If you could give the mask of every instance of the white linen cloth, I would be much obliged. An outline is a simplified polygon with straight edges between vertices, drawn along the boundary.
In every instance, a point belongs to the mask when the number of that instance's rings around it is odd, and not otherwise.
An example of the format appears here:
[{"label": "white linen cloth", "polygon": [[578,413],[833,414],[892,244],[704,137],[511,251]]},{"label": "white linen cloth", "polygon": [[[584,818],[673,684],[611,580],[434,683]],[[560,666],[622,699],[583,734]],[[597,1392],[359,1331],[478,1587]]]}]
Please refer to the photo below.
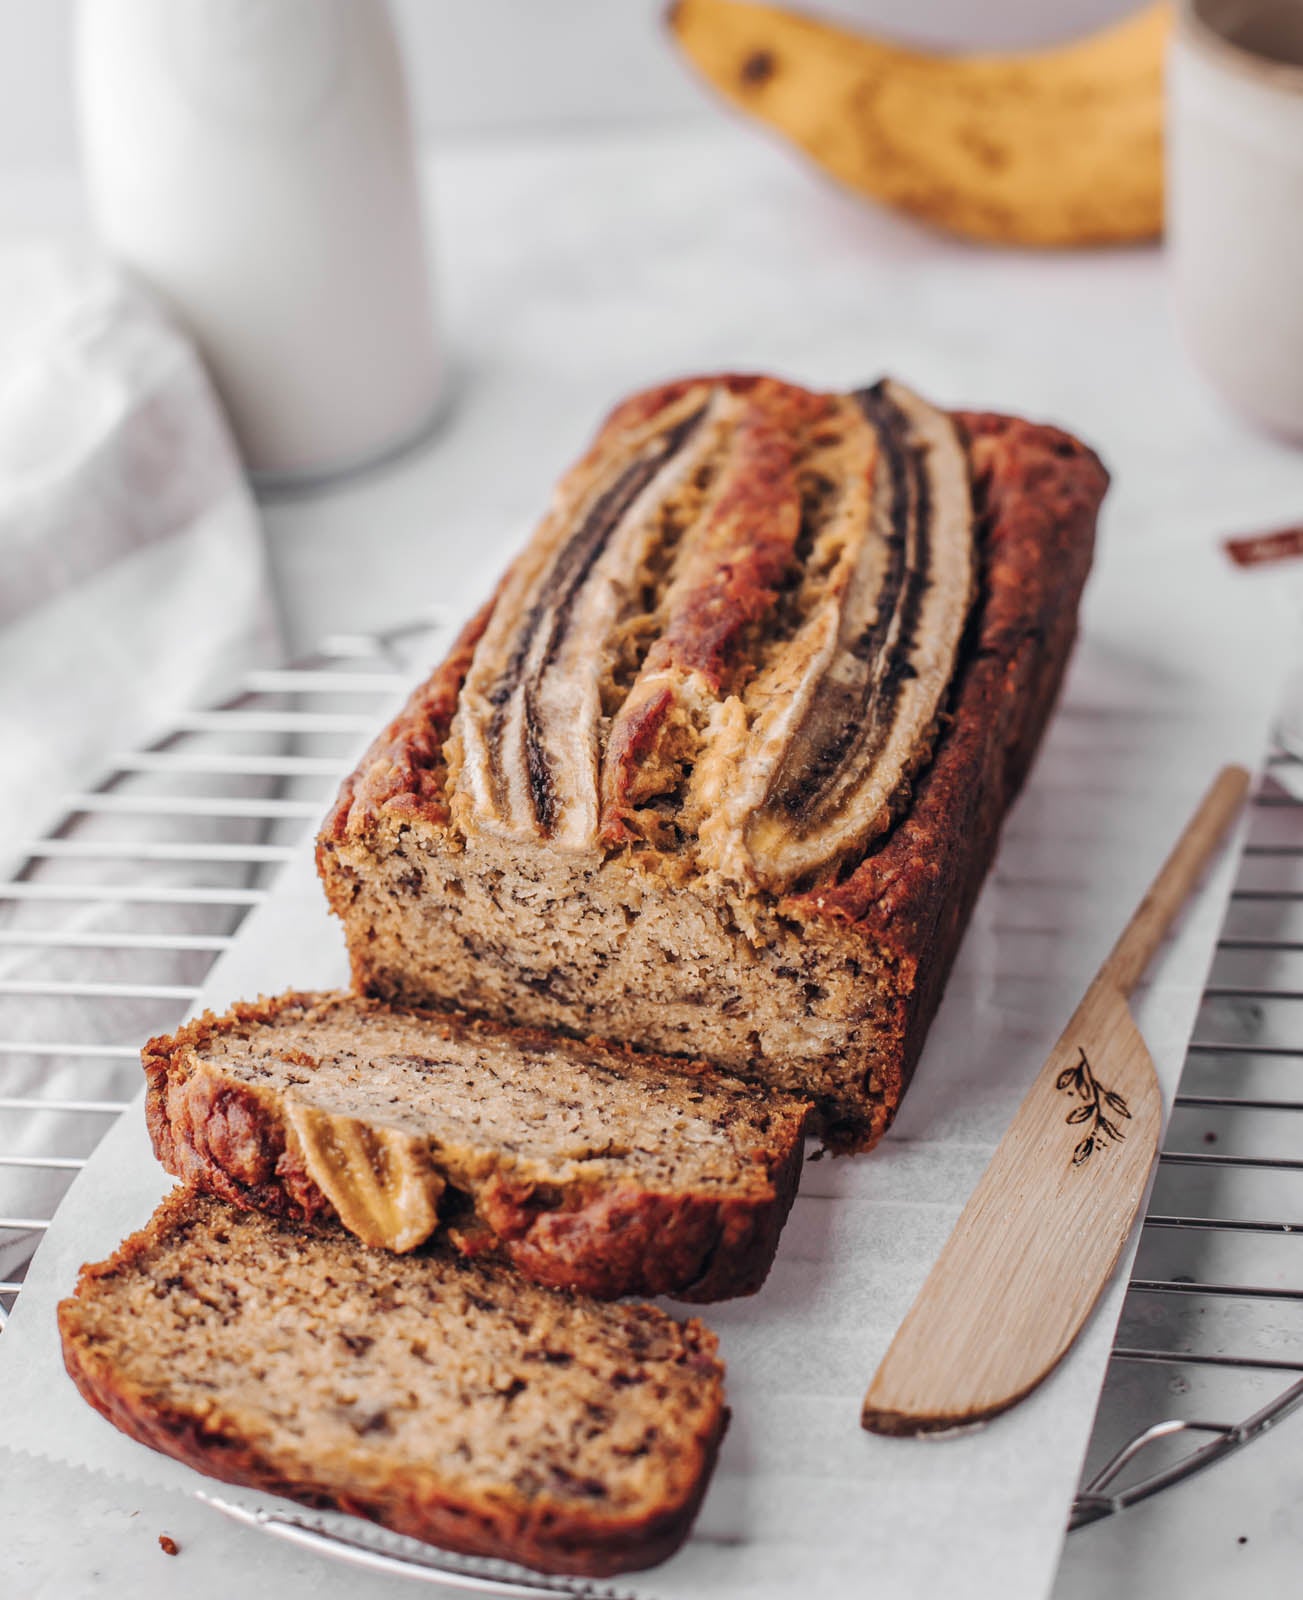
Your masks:
[{"label": "white linen cloth", "polygon": [[[0,880],[23,869],[23,842],[39,839],[64,813],[67,794],[95,787],[116,753],[161,735],[178,712],[221,694],[251,662],[273,656],[276,642],[259,521],[221,411],[195,350],[140,288],[91,252],[37,241],[0,249]],[[23,992],[0,995],[0,1039],[132,1045],[176,1019],[177,1002],[131,996],[111,999]],[[58,930],[84,939],[132,930],[171,934],[214,930],[213,910],[108,900],[0,903],[0,929],[13,936]],[[141,1074],[135,1061],[0,1053],[0,1095],[25,1099],[118,1101],[134,1095]],[[141,978],[140,952],[93,947],[56,950],[19,942],[0,944],[0,978],[21,986],[29,980],[108,983]],[[103,1113],[6,1109],[0,1117],[0,1151],[27,1155],[87,1155],[107,1126]],[[179,885],[193,880],[194,865],[108,857],[31,861],[22,876],[36,882]],[[149,834],[152,842],[198,838],[194,821],[91,814],[76,819],[63,835],[85,846]],[[49,1216],[67,1180],[58,1170],[3,1167],[0,1171],[0,1215]],[[168,986],[198,980],[209,957],[194,951],[154,958],[149,981]],[[0,1233],[0,1278],[30,1253],[31,1237]],[[212,840],[250,839],[256,823],[213,823]],[[120,779],[117,792],[147,792],[158,781],[146,773]],[[206,879],[238,881],[238,864]]]},{"label": "white linen cloth", "polygon": [[40,834],[66,788],[90,780],[112,749],[129,748],[163,728],[176,710],[211,698],[241,665],[273,644],[260,527],[227,427],[195,350],[139,288],[99,257],[35,241],[0,251],[0,841],[0,867],[12,844]]}]

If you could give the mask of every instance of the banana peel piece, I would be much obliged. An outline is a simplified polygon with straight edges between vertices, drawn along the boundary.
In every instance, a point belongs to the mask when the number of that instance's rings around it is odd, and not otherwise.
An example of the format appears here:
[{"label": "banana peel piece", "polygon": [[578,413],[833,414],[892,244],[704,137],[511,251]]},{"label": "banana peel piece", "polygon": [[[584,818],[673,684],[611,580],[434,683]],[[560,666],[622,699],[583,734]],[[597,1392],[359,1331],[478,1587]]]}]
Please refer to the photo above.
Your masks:
[{"label": "banana peel piece", "polygon": [[678,0],[668,11],[669,27],[692,64],[727,100],[791,140],[833,176],[858,191],[953,233],[992,242],[1040,246],[1097,245],[1150,239],[1161,233],[1163,209],[1163,59],[1171,25],[1171,5],[1157,3],[1107,29],[1063,46],[1011,54],[947,55],[908,49],[782,9],[735,0]]}]

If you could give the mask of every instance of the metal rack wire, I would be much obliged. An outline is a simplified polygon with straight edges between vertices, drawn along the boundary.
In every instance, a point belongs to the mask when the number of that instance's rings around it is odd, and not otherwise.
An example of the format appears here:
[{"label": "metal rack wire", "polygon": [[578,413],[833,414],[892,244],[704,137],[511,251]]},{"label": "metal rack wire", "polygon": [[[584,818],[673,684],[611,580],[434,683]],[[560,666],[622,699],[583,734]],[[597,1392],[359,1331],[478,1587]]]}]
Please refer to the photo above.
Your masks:
[{"label": "metal rack wire", "polygon": [[246,914],[263,901],[303,831],[317,820],[354,750],[410,681],[415,660],[435,658],[444,632],[440,620],[428,618],[380,637],[338,637],[295,668],[249,672],[236,695],[215,708],[187,713],[146,749],[116,754],[95,789],[69,796],[50,835],[19,846],[13,878],[0,884],[0,1327],[20,1293],[26,1266],[67,1187],[139,1085],[139,1041],[174,1026],[197,995],[208,969],[232,943]]},{"label": "metal rack wire", "polygon": [[[444,620],[431,617],[378,636],[336,637],[295,668],[248,673],[238,694],[218,707],[187,714],[148,749],[116,755],[96,789],[71,796],[51,835],[22,846],[16,876],[0,886],[0,1326],[21,1291],[26,1266],[66,1187],[137,1088],[139,1039],[175,1025],[250,910],[264,900],[303,830],[314,823],[359,743],[444,642]],[[1303,1169],[1298,1071],[1303,1062],[1303,801],[1280,780],[1303,764],[1277,751],[1254,800],[1248,844],[1189,1052],[1070,1527],[1079,1528],[1160,1492],[1246,1445],[1303,1402],[1303,1262]],[[311,1518],[277,1517],[271,1532],[328,1547],[343,1558],[502,1594],[592,1593],[581,1584],[537,1583],[452,1557],[344,1541]]]},{"label": "metal rack wire", "polygon": [[1303,1404],[1303,1254],[1303,1102],[1297,1076],[1303,1055],[1303,764],[1297,753],[1276,749],[1254,797],[1244,856],[1221,933],[1180,1083],[1070,1527],[1080,1528],[1149,1498],[1244,1447]]}]

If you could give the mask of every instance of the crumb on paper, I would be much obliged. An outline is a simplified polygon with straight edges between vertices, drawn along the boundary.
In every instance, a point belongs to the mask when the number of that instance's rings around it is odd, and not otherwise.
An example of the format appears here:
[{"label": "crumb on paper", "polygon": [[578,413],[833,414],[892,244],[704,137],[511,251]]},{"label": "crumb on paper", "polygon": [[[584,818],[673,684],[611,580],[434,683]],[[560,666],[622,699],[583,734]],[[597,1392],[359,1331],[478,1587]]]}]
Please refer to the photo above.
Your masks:
[{"label": "crumb on paper", "polygon": [[161,1533],[158,1537],[158,1543],[160,1548],[166,1555],[175,1556],[179,1554],[180,1547],[174,1539],[167,1533]]},{"label": "crumb on paper", "polygon": [[1303,556],[1303,523],[1269,532],[1227,538],[1222,541],[1224,549],[1234,563],[1241,567],[1249,567]]}]

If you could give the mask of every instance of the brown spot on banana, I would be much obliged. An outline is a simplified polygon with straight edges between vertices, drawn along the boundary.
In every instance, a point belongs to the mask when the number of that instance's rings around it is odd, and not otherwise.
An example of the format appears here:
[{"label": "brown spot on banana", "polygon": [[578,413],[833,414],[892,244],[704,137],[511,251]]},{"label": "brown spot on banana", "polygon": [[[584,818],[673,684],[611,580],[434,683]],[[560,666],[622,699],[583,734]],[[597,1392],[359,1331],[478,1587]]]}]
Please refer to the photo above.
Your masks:
[{"label": "brown spot on banana", "polygon": [[757,50],[745,58],[739,71],[739,81],[746,87],[754,87],[769,82],[777,69],[777,63],[772,53],[767,50]]}]

